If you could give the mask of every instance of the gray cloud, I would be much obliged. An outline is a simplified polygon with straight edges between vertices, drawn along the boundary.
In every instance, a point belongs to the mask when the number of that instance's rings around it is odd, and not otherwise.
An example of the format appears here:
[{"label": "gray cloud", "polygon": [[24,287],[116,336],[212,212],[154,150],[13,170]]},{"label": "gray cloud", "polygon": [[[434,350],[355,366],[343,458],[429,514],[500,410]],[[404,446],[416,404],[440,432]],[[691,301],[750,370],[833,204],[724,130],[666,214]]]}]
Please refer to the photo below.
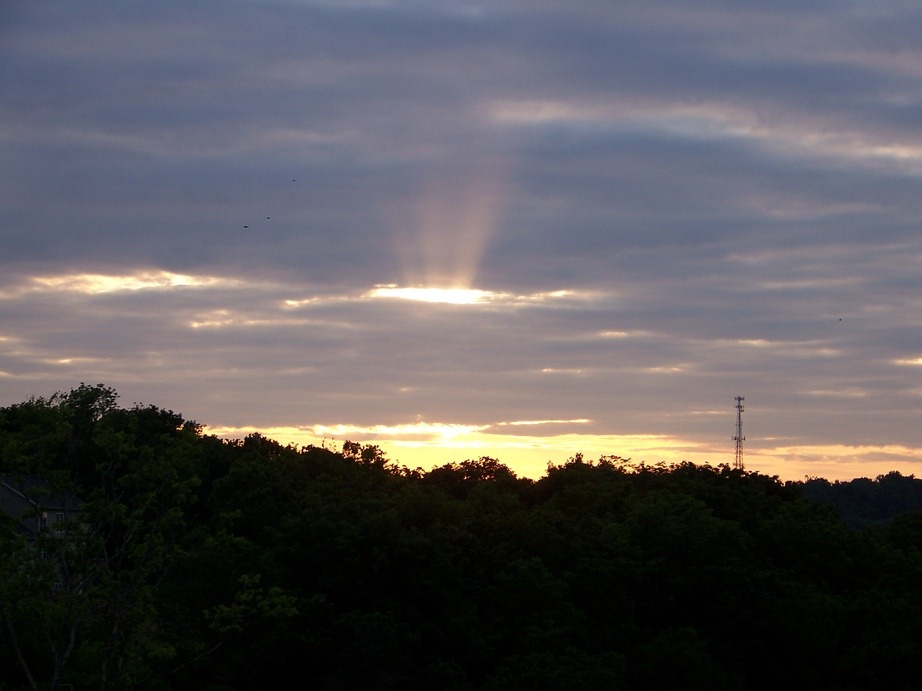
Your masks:
[{"label": "gray cloud", "polygon": [[[656,3],[413,3],[355,2],[116,3],[11,3],[0,22],[0,267],[0,379],[5,403],[96,379],[117,386],[125,398],[167,405],[215,426],[401,425],[416,421],[487,426],[496,433],[595,435],[662,435],[661,448],[729,448],[733,394],[746,394],[754,427],[749,440],[768,470],[793,474],[839,460],[847,473],[922,458],[922,439],[912,422],[920,404],[920,218],[922,73],[914,31],[921,11],[908,3]],[[493,292],[490,302],[456,305],[368,297],[375,285],[455,284]],[[494,426],[516,420],[585,420],[532,427]]]}]

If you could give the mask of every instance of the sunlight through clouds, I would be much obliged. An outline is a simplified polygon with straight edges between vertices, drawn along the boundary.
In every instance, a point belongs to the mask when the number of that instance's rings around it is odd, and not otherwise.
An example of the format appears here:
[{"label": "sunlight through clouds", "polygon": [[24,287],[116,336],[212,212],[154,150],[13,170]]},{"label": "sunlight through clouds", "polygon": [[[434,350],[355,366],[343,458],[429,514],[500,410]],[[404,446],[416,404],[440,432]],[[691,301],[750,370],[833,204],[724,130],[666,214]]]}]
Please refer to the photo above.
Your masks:
[{"label": "sunlight through clouds", "polygon": [[799,114],[795,111],[783,117],[767,118],[751,110],[721,102],[703,103],[692,106],[660,100],[655,102],[637,101],[629,103],[583,103],[559,101],[500,100],[489,104],[485,110],[487,117],[498,124],[510,126],[564,125],[579,127],[609,128],[616,131],[659,132],[679,137],[708,140],[747,140],[786,155],[798,156],[809,155],[850,160],[855,162],[905,164],[914,172],[922,171],[922,140],[894,141],[882,133],[831,128],[805,114]]},{"label": "sunlight through clouds", "polygon": [[558,290],[519,295],[510,293],[469,288],[409,287],[401,287],[395,284],[376,286],[365,294],[370,299],[390,299],[458,305],[537,306],[554,303],[575,302],[588,302],[604,297],[601,293],[590,291]]},{"label": "sunlight through clouds", "polygon": [[922,367],[922,357],[916,357],[918,358],[899,359],[893,360],[893,363],[897,365],[904,366]]},{"label": "sunlight through clouds", "polygon": [[514,427],[523,426],[529,427],[533,426],[554,425],[575,424],[579,425],[584,424],[588,424],[592,420],[585,418],[580,418],[576,419],[560,419],[538,420],[528,420],[504,422],[494,423],[493,426],[500,427],[510,426]]},{"label": "sunlight through clouds", "polygon": [[368,297],[375,298],[392,298],[422,302],[471,305],[500,300],[510,297],[506,294],[494,293],[490,291],[464,288],[434,288],[414,287],[402,288],[395,285],[378,286],[367,293]]},{"label": "sunlight through clouds", "polygon": [[536,472],[573,454],[622,454],[640,460],[733,460],[733,394],[747,398],[747,465],[797,478],[810,465],[858,473],[886,462],[911,473],[922,445],[919,274],[922,263],[922,142],[917,109],[922,88],[917,3],[582,3],[452,3],[379,0],[243,2],[228,11],[171,0],[146,5],[144,16],[107,1],[83,0],[80,12],[59,12],[61,3],[16,3],[0,42],[0,84],[16,98],[2,110],[0,189],[5,189],[0,260],[0,369],[6,403],[99,380],[133,399],[169,406],[207,424],[315,443],[354,436],[428,464],[487,454]]},{"label": "sunlight through clouds", "polygon": [[219,309],[211,312],[199,315],[188,323],[192,329],[215,329],[236,328],[257,329],[261,328],[269,329],[280,327],[291,328],[316,324],[314,320],[293,317],[284,315],[274,318],[263,316],[256,317],[246,313],[236,313],[229,309]]},{"label": "sunlight through clouds", "polygon": [[715,347],[730,349],[751,349],[779,355],[799,357],[815,357],[830,358],[842,355],[841,350],[829,347],[823,341],[777,341],[765,339],[742,339],[733,341],[719,339],[710,343]]},{"label": "sunlight through clouds", "polygon": [[389,425],[379,425],[364,426],[344,424],[330,425],[312,425],[309,430],[317,437],[333,436],[351,439],[350,435],[358,439],[385,437],[427,437],[440,442],[447,441],[487,429],[490,425],[468,425],[441,423],[416,422],[407,424]]},{"label": "sunlight through clouds", "polygon": [[[282,285],[217,276],[202,276],[178,274],[163,270],[155,271],[140,270],[133,273],[121,275],[93,274],[69,274],[31,277],[17,288],[0,291],[0,298],[11,299],[29,293],[65,293],[90,296],[127,292],[160,291],[178,288],[210,289],[215,291],[233,289],[237,292],[278,292],[289,289]],[[380,284],[362,293],[326,293],[300,298],[285,298],[280,301],[282,308],[299,309],[371,299],[388,299],[451,305],[538,306],[555,302],[587,302],[606,298],[605,294],[595,291],[561,289],[524,294],[517,294],[472,288],[415,286],[403,287],[396,284]],[[192,326],[221,326],[242,323],[230,309],[216,309],[209,316],[194,321]],[[246,325],[273,324],[272,320],[245,320]]]},{"label": "sunlight through clouds", "polygon": [[223,287],[239,285],[239,281],[230,279],[207,276],[198,276],[178,274],[166,271],[140,271],[133,274],[123,275],[83,274],[68,274],[56,276],[41,276],[32,278],[31,282],[35,290],[54,292],[68,292],[88,294],[92,295],[115,292],[186,287]]}]

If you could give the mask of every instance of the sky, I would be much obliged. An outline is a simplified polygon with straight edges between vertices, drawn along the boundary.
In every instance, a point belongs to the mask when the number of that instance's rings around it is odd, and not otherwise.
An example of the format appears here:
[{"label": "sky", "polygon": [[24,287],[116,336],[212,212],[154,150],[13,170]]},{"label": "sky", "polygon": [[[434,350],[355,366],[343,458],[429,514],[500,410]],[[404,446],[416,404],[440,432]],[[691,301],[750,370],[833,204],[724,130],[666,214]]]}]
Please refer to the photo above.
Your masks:
[{"label": "sky", "polygon": [[613,454],[639,462],[734,463],[737,396],[743,396],[744,466],[784,479],[873,477],[892,470],[919,475],[922,449],[922,3],[906,0],[692,1],[606,0],[162,0],[155,3],[130,0],[8,0],[0,6],[0,406],[99,382],[118,390],[120,403],[170,408],[225,439],[258,432],[288,445],[377,444],[398,464],[425,468],[489,455],[531,478],[581,452],[588,460]]}]

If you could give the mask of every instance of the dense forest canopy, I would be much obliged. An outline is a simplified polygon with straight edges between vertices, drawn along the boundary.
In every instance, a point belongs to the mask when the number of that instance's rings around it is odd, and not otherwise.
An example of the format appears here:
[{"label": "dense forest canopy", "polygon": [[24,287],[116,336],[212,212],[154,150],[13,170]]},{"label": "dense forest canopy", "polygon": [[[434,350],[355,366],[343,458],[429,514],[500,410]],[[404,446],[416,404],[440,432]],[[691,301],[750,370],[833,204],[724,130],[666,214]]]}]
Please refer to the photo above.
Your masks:
[{"label": "dense forest canopy", "polygon": [[409,469],[392,462],[376,447],[347,441],[341,449],[285,446],[257,434],[235,441],[220,440],[171,410],[141,405],[123,409],[110,387],[82,385],[72,391],[0,408],[0,470],[6,487],[25,489],[36,516],[65,496],[53,522],[33,535],[22,529],[23,516],[0,515],[0,689],[187,688],[220,690],[283,687],[297,678],[306,689],[633,689],[918,688],[915,670],[922,651],[922,519],[919,480],[894,474],[855,483],[791,482],[721,466],[635,464],[614,455],[589,461],[577,454],[536,480],[522,479],[496,459],[482,458],[430,469]]}]

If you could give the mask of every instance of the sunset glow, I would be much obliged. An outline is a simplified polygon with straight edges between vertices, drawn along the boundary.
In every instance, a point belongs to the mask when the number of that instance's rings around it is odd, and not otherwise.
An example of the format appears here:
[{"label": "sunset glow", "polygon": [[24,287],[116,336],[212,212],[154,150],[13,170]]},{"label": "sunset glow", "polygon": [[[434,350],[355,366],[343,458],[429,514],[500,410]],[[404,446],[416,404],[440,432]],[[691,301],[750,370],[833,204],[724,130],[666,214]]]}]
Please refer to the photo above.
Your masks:
[{"label": "sunset glow", "polygon": [[841,478],[891,468],[922,475],[922,406],[919,269],[922,264],[922,134],[913,115],[922,91],[922,57],[913,31],[922,11],[914,3],[685,4],[543,2],[537,12],[526,3],[241,2],[229,13],[166,0],[140,15],[116,3],[84,0],[80,12],[60,12],[65,3],[14,3],[0,42],[0,84],[17,98],[2,113],[0,188],[7,190],[0,231],[0,393],[7,404],[97,381],[118,390],[123,399],[167,406],[216,429],[277,431],[283,440],[381,442],[402,462],[424,465],[486,454],[533,473],[574,453],[625,455],[650,462],[733,459],[734,396],[745,396],[745,465],[795,479],[809,473]]},{"label": "sunset glow", "polygon": [[368,296],[374,298],[388,298],[424,302],[463,305],[482,304],[501,297],[489,291],[465,288],[408,287],[402,288],[395,285],[378,286],[368,292]]},{"label": "sunset glow", "polygon": [[[515,421],[478,425],[443,423],[412,423],[393,425],[362,425],[344,424],[295,427],[207,427],[206,432],[224,438],[240,438],[256,432],[285,444],[323,446],[337,450],[346,440],[379,446],[396,464],[427,469],[436,465],[483,457],[497,458],[523,477],[538,478],[543,475],[549,462],[559,464],[579,452],[589,460],[612,454],[649,464],[690,462],[713,466],[732,463],[733,446],[658,435],[585,434],[577,429],[589,420],[550,420],[546,421]],[[844,480],[863,475],[872,478],[889,471],[898,460],[912,459],[922,464],[922,452],[903,446],[881,446],[807,445],[792,447],[755,440],[759,447],[747,450],[746,468],[788,480],[798,480],[816,476]],[[570,424],[578,426],[562,432],[556,431],[543,435],[525,432],[518,433],[508,429]]]},{"label": "sunset glow", "polygon": [[195,287],[225,285],[233,282],[215,277],[177,274],[167,271],[140,271],[127,275],[83,274],[68,274],[52,276],[41,276],[31,279],[35,289],[42,290],[93,294],[184,287]]}]

